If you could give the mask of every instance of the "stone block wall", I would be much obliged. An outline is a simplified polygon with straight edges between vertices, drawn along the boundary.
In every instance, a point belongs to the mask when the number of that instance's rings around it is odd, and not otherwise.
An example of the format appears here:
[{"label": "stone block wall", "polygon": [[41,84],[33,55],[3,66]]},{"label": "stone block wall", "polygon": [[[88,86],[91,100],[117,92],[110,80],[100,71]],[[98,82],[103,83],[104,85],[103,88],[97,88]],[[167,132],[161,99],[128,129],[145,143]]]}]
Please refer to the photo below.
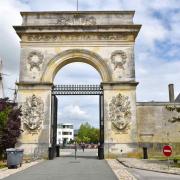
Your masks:
[{"label": "stone block wall", "polygon": [[[175,156],[180,155],[180,123],[179,121],[173,122],[169,121],[174,117],[178,117],[178,113],[170,111],[167,110],[166,106],[173,105],[175,104],[173,103],[165,102],[138,102],[136,108],[137,106],[137,119],[138,133],[139,149],[140,153],[142,153],[142,149],[143,147],[147,147],[149,155],[153,157],[158,156],[163,156],[162,152],[162,148],[163,146],[168,144],[172,145],[173,149],[173,156]],[[180,106],[180,103],[175,103],[178,106]]]}]

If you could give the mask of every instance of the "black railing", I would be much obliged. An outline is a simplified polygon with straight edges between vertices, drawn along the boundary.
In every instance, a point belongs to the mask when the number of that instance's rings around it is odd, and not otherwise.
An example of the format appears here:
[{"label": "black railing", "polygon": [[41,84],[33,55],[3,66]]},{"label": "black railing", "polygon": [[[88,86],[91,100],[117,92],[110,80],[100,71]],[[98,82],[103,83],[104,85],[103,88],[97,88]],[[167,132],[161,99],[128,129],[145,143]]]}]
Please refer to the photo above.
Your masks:
[{"label": "black railing", "polygon": [[52,89],[52,94],[55,95],[101,95],[103,94],[103,90],[101,86],[99,85],[54,85]]}]

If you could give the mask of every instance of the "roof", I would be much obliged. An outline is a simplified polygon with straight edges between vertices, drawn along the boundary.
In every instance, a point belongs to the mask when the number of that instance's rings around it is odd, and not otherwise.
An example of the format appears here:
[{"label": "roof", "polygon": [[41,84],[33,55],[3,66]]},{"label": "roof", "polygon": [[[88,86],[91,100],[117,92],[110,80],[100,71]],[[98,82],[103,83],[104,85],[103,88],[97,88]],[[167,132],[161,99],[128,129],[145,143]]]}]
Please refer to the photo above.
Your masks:
[{"label": "roof", "polygon": [[175,102],[180,102],[180,92],[179,95],[176,97]]}]

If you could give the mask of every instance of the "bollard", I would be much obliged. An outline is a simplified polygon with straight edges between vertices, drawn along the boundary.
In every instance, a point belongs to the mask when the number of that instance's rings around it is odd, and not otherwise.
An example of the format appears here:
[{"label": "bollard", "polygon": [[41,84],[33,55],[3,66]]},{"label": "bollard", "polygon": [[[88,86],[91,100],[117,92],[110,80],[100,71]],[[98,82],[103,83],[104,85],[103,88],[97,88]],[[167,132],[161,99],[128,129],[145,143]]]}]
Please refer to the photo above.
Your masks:
[{"label": "bollard", "polygon": [[58,145],[56,145],[56,157],[59,157],[60,156],[59,152],[60,146]]},{"label": "bollard", "polygon": [[148,156],[147,147],[143,147],[143,159],[148,159]]},{"label": "bollard", "polygon": [[98,148],[98,157],[100,160],[104,159],[104,148],[101,144]]},{"label": "bollard", "polygon": [[49,147],[48,154],[49,152],[48,156],[49,160],[52,160],[54,158],[53,153],[53,148],[51,147]]}]

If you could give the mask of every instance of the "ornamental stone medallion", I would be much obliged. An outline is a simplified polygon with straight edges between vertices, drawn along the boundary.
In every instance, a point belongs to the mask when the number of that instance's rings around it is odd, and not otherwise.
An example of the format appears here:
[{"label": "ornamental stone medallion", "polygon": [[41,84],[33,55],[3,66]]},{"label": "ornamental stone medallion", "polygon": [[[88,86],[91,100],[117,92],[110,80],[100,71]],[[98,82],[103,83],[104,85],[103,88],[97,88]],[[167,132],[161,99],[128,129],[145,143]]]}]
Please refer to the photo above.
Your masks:
[{"label": "ornamental stone medallion", "polygon": [[125,52],[121,50],[116,50],[118,51],[114,51],[111,55],[111,61],[114,66],[114,70],[118,69],[116,68],[120,69],[124,69],[124,65],[126,62],[127,57]]},{"label": "ornamental stone medallion", "polygon": [[41,98],[34,95],[30,96],[32,97],[27,97],[25,102],[22,107],[22,120],[25,128],[30,134],[34,134],[38,133],[42,126],[44,110],[44,104],[42,99]]},{"label": "ornamental stone medallion", "polygon": [[44,56],[40,53],[42,52],[37,51],[33,51],[31,52],[30,52],[27,59],[28,59],[28,63],[30,66],[30,70],[31,72],[34,68],[38,70],[39,72],[40,70],[40,66],[43,62],[43,60]]},{"label": "ornamental stone medallion", "polygon": [[111,120],[112,124],[112,125],[116,130],[124,132],[129,129],[131,116],[131,111],[130,102],[128,97],[123,95],[119,93],[119,94],[113,97],[109,105],[109,119]]}]

